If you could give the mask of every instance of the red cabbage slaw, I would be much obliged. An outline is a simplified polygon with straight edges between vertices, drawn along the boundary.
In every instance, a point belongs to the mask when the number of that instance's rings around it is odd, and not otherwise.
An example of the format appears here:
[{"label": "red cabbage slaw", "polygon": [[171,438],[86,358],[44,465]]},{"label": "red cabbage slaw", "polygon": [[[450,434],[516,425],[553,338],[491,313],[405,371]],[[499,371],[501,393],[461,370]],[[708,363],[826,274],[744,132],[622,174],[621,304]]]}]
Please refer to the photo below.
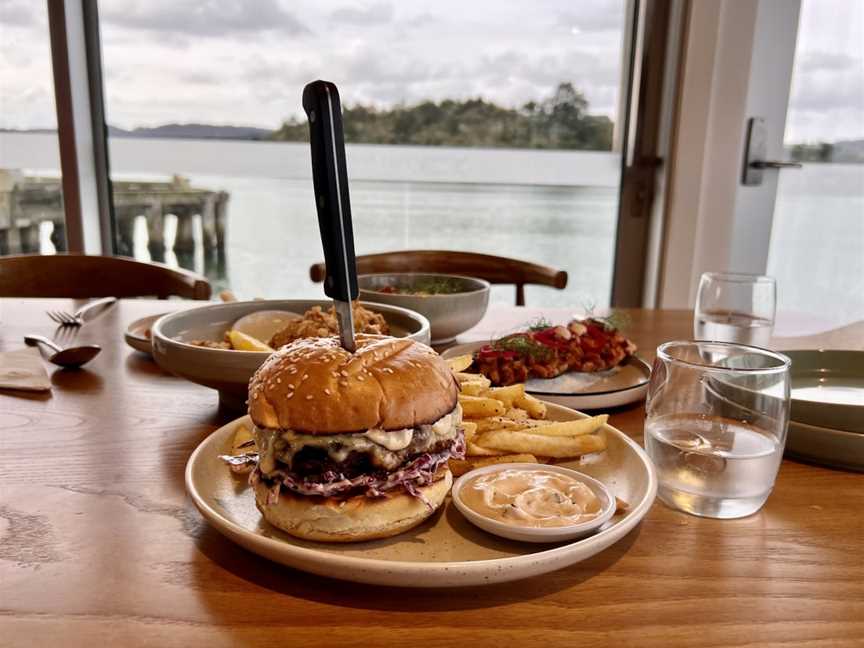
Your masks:
[{"label": "red cabbage slaw", "polygon": [[[434,453],[423,453],[417,456],[399,470],[381,475],[367,474],[348,479],[343,474],[331,470],[322,474],[319,479],[304,478],[284,469],[278,469],[267,475],[267,480],[274,482],[267,497],[267,504],[274,504],[278,502],[281,488],[306,496],[339,497],[355,492],[359,489],[365,488],[364,495],[371,498],[383,497],[390,491],[400,486],[408,493],[429,505],[419,489],[434,482],[439,468],[451,458],[462,459],[465,454],[465,445],[464,436],[461,431],[447,449]],[[263,477],[257,465],[248,478],[253,486],[260,482]],[[226,457],[222,457],[233,469],[236,465]]]}]

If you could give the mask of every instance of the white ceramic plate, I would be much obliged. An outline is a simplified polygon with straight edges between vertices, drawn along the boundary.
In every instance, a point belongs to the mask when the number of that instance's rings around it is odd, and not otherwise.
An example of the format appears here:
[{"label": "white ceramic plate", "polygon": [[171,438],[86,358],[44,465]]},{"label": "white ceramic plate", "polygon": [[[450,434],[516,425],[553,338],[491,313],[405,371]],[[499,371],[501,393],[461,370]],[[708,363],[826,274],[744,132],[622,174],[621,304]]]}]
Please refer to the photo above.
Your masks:
[{"label": "white ceramic plate", "polygon": [[[606,371],[590,373],[580,372],[569,372],[552,379],[531,379],[526,382],[526,390],[533,395],[544,400],[575,409],[599,409],[615,407],[638,402],[644,399],[647,393],[651,370],[650,366],[642,359],[634,356],[622,365]],[[447,349],[441,354],[445,359],[463,355],[470,355],[491,341],[484,341],[458,345]]]},{"label": "white ceramic plate", "polygon": [[[290,567],[338,579],[374,584],[415,587],[441,587],[489,584],[527,578],[566,567],[591,557],[620,540],[639,523],[651,507],[657,491],[657,480],[653,465],[639,445],[617,429],[606,425],[607,451],[564,464],[602,481],[612,493],[629,504],[629,512],[615,517],[595,535],[573,542],[542,545],[512,541],[489,534],[475,527],[460,514],[449,499],[439,511],[420,526],[393,538],[353,544],[330,544],[304,541],[284,534],[264,521],[255,506],[254,497],[244,478],[233,475],[217,455],[228,452],[236,427],[240,424],[250,424],[246,416],[217,430],[200,444],[187,463],[185,478],[187,490],[204,517],[225,536],[253,552]],[[570,420],[584,418],[584,414],[553,404],[548,407],[550,420]]]},{"label": "white ceramic plate", "polygon": [[134,349],[148,354],[152,354],[152,346],[151,339],[145,335],[145,331],[150,330],[155,321],[164,315],[164,314],[151,315],[134,321],[129,325],[124,333],[124,338],[127,344]]}]

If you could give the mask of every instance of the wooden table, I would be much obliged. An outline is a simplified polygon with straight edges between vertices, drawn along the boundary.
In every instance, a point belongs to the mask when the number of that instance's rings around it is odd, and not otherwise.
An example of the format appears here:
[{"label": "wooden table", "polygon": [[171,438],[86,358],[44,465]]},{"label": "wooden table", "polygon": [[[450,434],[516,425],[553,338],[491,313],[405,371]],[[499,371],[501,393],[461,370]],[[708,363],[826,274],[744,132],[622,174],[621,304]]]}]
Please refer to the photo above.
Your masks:
[{"label": "wooden table", "polygon": [[[338,582],[287,569],[244,551],[207,526],[184,494],[183,469],[191,450],[222,422],[214,392],[162,373],[148,358],[125,347],[121,332],[132,319],[188,305],[175,302],[125,301],[82,329],[77,338],[102,344],[105,350],[84,372],[53,371],[51,396],[0,391],[0,644],[6,646],[220,646],[241,645],[342,646],[394,645],[430,646],[685,645],[862,645],[864,634],[864,477],[785,460],[773,495],[760,513],[738,521],[717,521],[692,517],[656,504],[643,523],[621,542],[591,560],[543,577],[490,587],[446,590],[395,589]],[[50,306],[74,306],[63,300],[0,300],[0,350],[19,349],[24,332],[50,333],[54,329],[42,312]],[[631,334],[645,351],[668,339],[690,336],[691,313],[634,311]],[[642,434],[642,406],[613,411],[611,423],[637,438]],[[477,331],[491,331],[531,317],[528,311],[493,309]]]}]

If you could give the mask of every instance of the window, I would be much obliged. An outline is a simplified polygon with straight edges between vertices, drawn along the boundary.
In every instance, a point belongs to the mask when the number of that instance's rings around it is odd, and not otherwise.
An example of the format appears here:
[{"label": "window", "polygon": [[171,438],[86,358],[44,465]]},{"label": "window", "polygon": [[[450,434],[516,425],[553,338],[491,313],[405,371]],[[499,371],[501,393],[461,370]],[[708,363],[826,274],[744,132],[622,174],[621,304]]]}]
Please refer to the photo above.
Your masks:
[{"label": "window", "polygon": [[46,3],[7,0],[0,4],[0,255],[26,253],[49,253],[65,250],[64,216],[50,46]]},{"label": "window", "polygon": [[[566,269],[571,277],[566,291],[529,287],[527,301],[534,305],[609,304],[621,163],[616,141],[621,120],[625,0],[572,3],[400,3],[297,2],[215,3],[102,0],[100,8],[106,113],[110,129],[110,157],[120,251],[203,271],[218,288],[231,287],[240,297],[319,296],[322,290],[308,279],[308,266],[322,259],[313,199],[305,121],[300,102],[303,85],[314,78],[333,80],[342,91],[357,254],[414,248],[467,250],[517,257]],[[512,302],[512,288],[501,287],[492,298]]]}]

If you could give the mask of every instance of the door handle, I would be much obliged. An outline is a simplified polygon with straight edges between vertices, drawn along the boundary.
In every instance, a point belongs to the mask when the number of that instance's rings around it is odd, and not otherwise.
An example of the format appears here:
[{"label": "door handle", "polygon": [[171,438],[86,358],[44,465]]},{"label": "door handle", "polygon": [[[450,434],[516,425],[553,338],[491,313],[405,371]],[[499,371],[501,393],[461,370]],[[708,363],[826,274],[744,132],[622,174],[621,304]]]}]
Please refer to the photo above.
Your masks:
[{"label": "door handle", "polygon": [[772,169],[795,168],[802,168],[803,164],[796,162],[766,161],[752,161],[749,166],[755,169]]},{"label": "door handle", "polygon": [[747,136],[741,181],[744,186],[757,186],[762,184],[764,170],[777,170],[785,168],[801,168],[802,164],[795,162],[788,162],[763,159],[767,156],[767,132],[763,118],[754,117],[748,120]]}]

